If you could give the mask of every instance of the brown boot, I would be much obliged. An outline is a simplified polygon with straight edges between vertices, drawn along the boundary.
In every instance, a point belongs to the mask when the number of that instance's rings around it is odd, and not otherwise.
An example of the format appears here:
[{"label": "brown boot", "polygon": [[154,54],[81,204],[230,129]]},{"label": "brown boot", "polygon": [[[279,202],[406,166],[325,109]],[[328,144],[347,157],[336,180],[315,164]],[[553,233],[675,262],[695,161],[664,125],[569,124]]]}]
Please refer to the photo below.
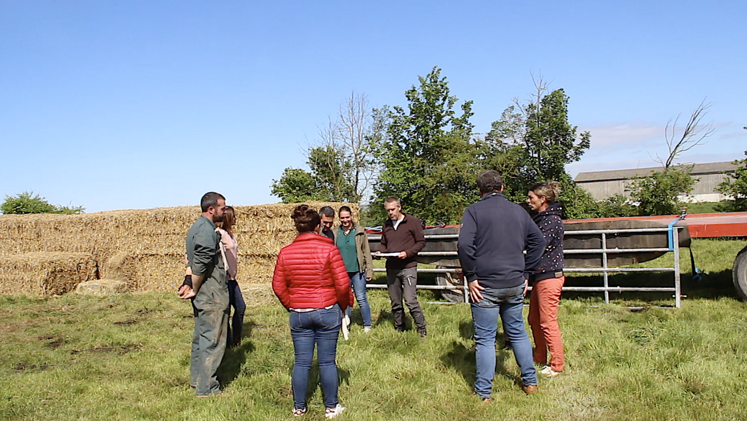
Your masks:
[{"label": "brown boot", "polygon": [[527,395],[531,395],[535,393],[538,389],[538,386],[536,385],[522,385],[521,388]]}]

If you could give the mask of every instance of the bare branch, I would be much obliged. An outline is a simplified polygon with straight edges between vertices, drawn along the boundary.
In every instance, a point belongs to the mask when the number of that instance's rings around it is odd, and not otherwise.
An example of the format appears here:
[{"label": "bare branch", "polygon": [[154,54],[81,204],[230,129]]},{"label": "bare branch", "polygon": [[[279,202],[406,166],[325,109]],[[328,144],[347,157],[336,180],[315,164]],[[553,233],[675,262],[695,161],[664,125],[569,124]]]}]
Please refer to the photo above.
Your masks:
[{"label": "bare branch", "polygon": [[705,103],[705,98],[691,114],[682,132],[681,136],[677,137],[677,126],[680,114],[673,120],[669,120],[665,128],[665,138],[669,154],[667,160],[663,165],[665,169],[669,168],[677,157],[686,152],[703,143],[705,139],[711,136],[715,131],[712,122],[702,126],[701,122],[711,104],[712,103]]}]

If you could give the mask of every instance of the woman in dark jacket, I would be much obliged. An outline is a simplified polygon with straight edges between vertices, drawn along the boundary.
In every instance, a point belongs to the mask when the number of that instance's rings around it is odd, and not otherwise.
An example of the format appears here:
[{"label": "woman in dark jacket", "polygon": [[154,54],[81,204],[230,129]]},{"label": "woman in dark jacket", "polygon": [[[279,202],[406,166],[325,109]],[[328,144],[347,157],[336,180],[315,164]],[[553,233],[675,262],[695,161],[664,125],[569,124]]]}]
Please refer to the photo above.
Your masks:
[{"label": "woman in dark jacket", "polygon": [[[534,361],[544,366],[540,373],[550,377],[560,374],[564,369],[564,350],[558,322],[558,310],[560,298],[565,279],[563,272],[564,263],[563,252],[563,242],[564,230],[561,218],[562,208],[556,200],[560,192],[559,182],[548,182],[535,184],[529,191],[527,201],[531,209],[537,212],[533,219],[542,232],[547,244],[536,271],[529,277],[532,287],[529,312],[529,320],[535,344]],[[548,366],[548,348],[551,356]]]},{"label": "woman in dark jacket", "polygon": [[294,399],[293,416],[306,414],[306,393],[309,374],[316,345],[327,419],[340,415],[345,408],[338,403],[338,379],[336,363],[336,348],[343,314],[351,300],[350,281],[342,257],[332,240],[320,234],[320,215],[305,204],[295,208],[292,216],[298,233],[293,243],[283,248],[279,253],[272,281],[273,289],[283,305],[290,313],[290,324],[295,353],[295,361],[292,376],[292,388]]}]

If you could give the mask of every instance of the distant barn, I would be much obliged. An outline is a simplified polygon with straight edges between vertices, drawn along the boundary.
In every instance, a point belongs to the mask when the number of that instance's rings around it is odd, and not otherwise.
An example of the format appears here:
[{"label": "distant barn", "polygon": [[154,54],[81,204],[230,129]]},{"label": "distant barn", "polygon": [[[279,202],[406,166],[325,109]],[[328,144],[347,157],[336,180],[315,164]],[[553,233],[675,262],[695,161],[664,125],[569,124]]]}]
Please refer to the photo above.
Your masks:
[{"label": "distant barn", "polygon": [[[662,171],[662,167],[643,168],[592,172],[580,172],[575,179],[576,184],[589,192],[595,200],[603,200],[614,195],[619,194],[629,197],[631,184],[637,178],[649,176],[654,171]],[[698,179],[690,196],[682,199],[692,202],[717,202],[727,198],[716,190],[716,187],[728,177],[735,172],[737,166],[730,162],[716,162],[711,163],[694,164],[691,172],[691,176]]]}]

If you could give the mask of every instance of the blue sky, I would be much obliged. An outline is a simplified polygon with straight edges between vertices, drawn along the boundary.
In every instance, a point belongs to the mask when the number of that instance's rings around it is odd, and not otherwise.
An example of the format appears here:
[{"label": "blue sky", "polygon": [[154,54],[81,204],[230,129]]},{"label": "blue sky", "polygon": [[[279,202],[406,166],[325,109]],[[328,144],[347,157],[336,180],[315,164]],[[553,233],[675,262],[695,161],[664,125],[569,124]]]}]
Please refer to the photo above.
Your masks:
[{"label": "blue sky", "polygon": [[384,1],[372,2],[126,1],[60,1],[0,0],[0,135],[4,165],[0,166],[0,196],[32,190],[55,204],[84,205],[88,211],[196,205],[204,191],[221,191],[232,205],[276,203],[269,186],[287,166],[305,167],[304,150],[351,91],[366,94],[371,106],[405,105],[404,92],[437,65],[448,79],[453,96],[473,102],[475,131],[484,133],[516,96],[524,100],[533,90],[531,73],[542,75],[552,89],[563,88],[570,97],[570,122],[592,134],[592,147],[580,161],[568,167],[570,172],[655,166],[655,155],[665,156],[664,125],[681,112],[683,120],[704,99],[713,104],[704,120],[717,129],[707,143],[682,156],[680,163],[740,160],[747,147],[747,53],[747,1],[692,2],[688,1],[567,2],[563,1],[506,2]]}]

